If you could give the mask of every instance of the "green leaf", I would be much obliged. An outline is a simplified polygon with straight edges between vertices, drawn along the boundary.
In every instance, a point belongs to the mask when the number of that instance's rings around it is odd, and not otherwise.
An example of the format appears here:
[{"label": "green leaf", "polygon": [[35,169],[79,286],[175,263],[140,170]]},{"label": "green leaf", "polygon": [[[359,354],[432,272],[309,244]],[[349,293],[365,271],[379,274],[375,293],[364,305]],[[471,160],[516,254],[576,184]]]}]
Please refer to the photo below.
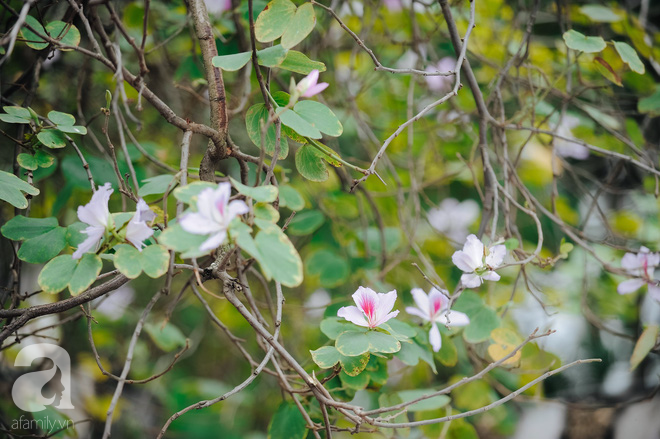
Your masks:
[{"label": "green leaf", "polygon": [[427,346],[420,346],[415,340],[411,343],[401,343],[401,350],[394,355],[401,360],[405,364],[411,366],[416,366],[421,358],[422,359],[429,364],[434,372],[437,373],[437,372],[433,358]]},{"label": "green leaf", "polygon": [[66,133],[85,135],[87,134],[87,128],[83,126],[64,126],[58,125],[58,129],[63,132]]},{"label": "green leaf", "polygon": [[571,49],[588,53],[596,53],[601,51],[606,48],[606,44],[602,37],[588,37],[574,30],[569,30],[563,34],[563,38],[567,46]]},{"label": "green leaf", "polygon": [[24,209],[28,207],[28,202],[23,193],[31,195],[37,195],[41,192],[38,189],[12,174],[4,171],[0,171],[0,200],[4,200],[19,209]]},{"label": "green leaf", "polygon": [[259,14],[255,23],[255,32],[257,40],[261,42],[270,42],[280,37],[289,27],[296,12],[296,6],[289,0],[273,0],[267,4],[266,8]]},{"label": "green leaf", "polygon": [[69,283],[76,269],[78,261],[74,260],[71,255],[61,255],[56,257],[46,264],[38,276],[38,283],[44,292],[53,294],[62,291]]},{"label": "green leaf", "polygon": [[[341,371],[339,376],[344,386],[350,389],[357,390],[361,390],[366,388],[369,384],[371,377],[369,372],[357,374],[352,376],[347,374],[345,371]],[[363,358],[361,357],[354,357],[357,358]]]},{"label": "green leaf", "polygon": [[297,251],[286,235],[277,228],[272,228],[259,231],[255,238],[255,243],[260,255],[259,262],[268,278],[272,278],[278,281],[283,285],[289,287],[294,287],[300,285],[303,279],[303,268],[301,259]]},{"label": "green leaf", "polygon": [[567,259],[569,255],[569,253],[573,250],[574,246],[572,243],[565,242],[565,238],[562,238],[560,245],[559,251],[559,255],[561,259]]},{"label": "green leaf", "polygon": [[268,439],[305,439],[307,432],[306,422],[302,415],[294,403],[286,402],[282,402],[273,416],[268,427]]},{"label": "green leaf", "polygon": [[169,189],[171,190],[174,185],[175,176],[170,174],[163,174],[165,175],[160,175],[150,178],[142,180],[143,185],[139,188],[138,195],[141,197],[145,197],[151,195],[159,194],[163,194]]},{"label": "green leaf", "polygon": [[307,2],[297,8],[294,16],[282,36],[281,43],[284,48],[289,49],[295,46],[303,40],[314,28],[316,23],[316,19],[313,6],[311,2]]},{"label": "green leaf", "polygon": [[634,370],[648,354],[655,345],[657,340],[660,329],[659,325],[649,325],[643,332],[635,344],[634,350],[630,359],[630,371]]},{"label": "green leaf", "polygon": [[236,71],[240,69],[246,65],[250,61],[251,57],[251,51],[228,55],[218,56],[213,57],[212,62],[213,66],[221,69],[227,71]]},{"label": "green leaf", "polygon": [[308,255],[305,261],[305,268],[308,276],[317,276],[322,287],[331,288],[340,285],[346,281],[350,273],[350,268],[347,260],[328,248],[321,248]]},{"label": "green leaf", "polygon": [[6,114],[2,113],[4,114],[0,114],[0,120],[7,123],[29,124],[31,120],[9,114]]},{"label": "green leaf", "polygon": [[[49,44],[44,40],[32,31],[25,26],[21,30],[22,37],[26,40],[27,46],[33,49],[37,50],[41,50],[46,48]],[[42,35],[46,35],[46,31],[44,28],[35,17],[28,15],[26,18],[25,23],[35,29],[38,33]]]},{"label": "green leaf", "polygon": [[134,279],[140,275],[142,271],[141,258],[140,252],[133,246],[127,244],[123,244],[116,247],[116,251],[114,257],[114,265],[121,273],[130,279]]},{"label": "green leaf", "polygon": [[472,315],[469,315],[470,319],[470,323],[464,330],[463,335],[466,341],[470,343],[479,343],[489,339],[491,331],[500,326],[500,320],[495,311],[487,307],[483,307],[479,311]]},{"label": "green leaf", "polygon": [[34,155],[34,157],[39,167],[43,168],[47,168],[53,165],[55,161],[55,158],[49,154],[41,150],[37,150]]},{"label": "green leaf", "polygon": [[262,219],[268,221],[272,223],[276,223],[279,221],[280,217],[279,211],[270,204],[259,202],[261,203],[256,203],[253,207],[254,214],[256,219]]},{"label": "green leaf", "polygon": [[623,61],[635,72],[639,74],[645,74],[645,67],[642,61],[637,53],[633,47],[624,42],[618,42],[614,41],[613,43],[617,52]]},{"label": "green leaf", "polygon": [[182,347],[186,345],[186,338],[180,330],[180,329],[171,323],[167,323],[164,327],[161,324],[147,323],[143,327],[153,342],[162,350],[166,352],[169,352],[179,347]]},{"label": "green leaf", "polygon": [[374,331],[370,331],[365,334],[369,342],[369,351],[373,353],[394,353],[400,350],[401,346],[400,342],[396,338],[391,335],[380,332]]},{"label": "green leaf", "polygon": [[365,369],[368,363],[370,358],[369,352],[359,356],[344,356],[339,353],[339,359],[343,372],[347,375],[351,377],[357,376],[359,374]]},{"label": "green leaf", "polygon": [[44,234],[58,227],[58,223],[57,219],[53,217],[45,218],[32,218],[21,215],[17,215],[6,223],[0,228],[0,232],[7,238],[16,241],[21,241],[33,238]]},{"label": "green leaf", "polygon": [[[451,400],[449,396],[445,395],[438,395],[408,406],[407,409],[410,412],[415,412],[440,409],[448,404]],[[397,392],[398,396],[402,399],[402,402],[408,402],[429,394],[433,391],[429,389],[416,389],[414,390],[406,390]]]},{"label": "green leaf", "polygon": [[26,262],[38,264],[47,262],[59,254],[66,245],[66,235],[67,229],[59,226],[46,233],[27,240],[22,244],[18,252],[18,258]]},{"label": "green leaf", "polygon": [[298,51],[289,50],[285,58],[278,68],[286,70],[305,75],[307,75],[316,69],[320,72],[326,71],[326,65],[322,62],[311,60],[304,54]]},{"label": "green leaf", "polygon": [[295,155],[295,162],[297,170],[302,176],[311,181],[322,182],[328,179],[329,175],[323,156],[323,154],[314,147],[308,144],[306,144],[299,148]]},{"label": "green leaf", "polygon": [[326,106],[319,102],[311,100],[304,100],[298,102],[294,107],[295,112],[299,114],[304,119],[321,132],[334,137],[340,136],[343,131],[343,127],[341,123],[334,113]]},{"label": "green leaf", "polygon": [[50,111],[48,114],[48,118],[56,125],[69,126],[73,126],[75,123],[75,117],[70,114],[57,111]]},{"label": "green leaf", "polygon": [[[61,21],[54,21],[46,24],[46,31],[51,37],[60,41],[63,45],[74,46],[78,46],[80,42],[81,36],[79,30],[74,26]],[[61,49],[67,51],[71,49]]]},{"label": "green leaf", "polygon": [[276,186],[270,185],[263,185],[256,187],[247,186],[230,177],[231,182],[238,192],[258,202],[272,202],[276,200],[278,196],[278,190]]},{"label": "green leaf", "polygon": [[60,130],[56,129],[44,129],[37,134],[38,140],[44,145],[52,149],[57,149],[66,147],[66,140],[64,134]]},{"label": "green leaf", "polygon": [[100,257],[92,253],[85,253],[78,262],[78,264],[69,282],[69,289],[72,295],[77,295],[85,291],[93,284],[102,268],[102,261]]},{"label": "green leaf", "polygon": [[[246,128],[248,136],[255,146],[261,148],[261,122],[265,124],[268,119],[268,111],[264,104],[256,104],[247,111],[246,118]],[[272,157],[275,152],[276,128],[272,123],[266,131],[263,139],[265,152]],[[279,158],[283,159],[287,157],[289,148],[286,138],[281,132],[280,141],[280,151]]]},{"label": "green leaf", "polygon": [[154,279],[158,278],[166,273],[169,267],[170,258],[170,254],[167,249],[162,245],[150,245],[143,249],[140,256],[142,269],[146,275]]},{"label": "green leaf", "polygon": [[280,207],[286,207],[293,211],[299,211],[305,208],[305,201],[301,194],[294,188],[289,185],[280,185],[279,188],[280,203]]},{"label": "green leaf", "polygon": [[641,113],[649,113],[653,115],[657,115],[660,114],[660,87],[657,87],[654,93],[651,95],[643,98],[638,101],[638,111]]},{"label": "green leaf", "polygon": [[170,224],[158,237],[159,243],[174,251],[182,253],[182,257],[194,257],[201,256],[208,253],[199,251],[201,244],[209,237],[205,235],[192,234],[186,231],[178,224]]},{"label": "green leaf", "polygon": [[458,354],[456,346],[453,340],[448,336],[442,333],[441,332],[442,341],[442,345],[440,350],[435,355],[435,356],[441,364],[448,367],[452,367],[456,365],[458,361]]},{"label": "green leaf", "polygon": [[400,350],[401,346],[400,342],[390,335],[375,331],[362,332],[354,331],[342,332],[337,338],[335,344],[336,348],[342,355],[349,356],[356,356],[361,355],[367,352],[378,353],[394,353]]},{"label": "green leaf", "polygon": [[353,324],[343,319],[336,317],[328,317],[321,321],[320,326],[320,330],[329,338],[335,340],[341,333],[349,331],[366,332],[368,328],[361,328],[357,327]]},{"label": "green leaf", "polygon": [[334,346],[324,346],[314,351],[310,351],[313,360],[320,368],[325,369],[331,368],[339,362],[340,354]]},{"label": "green leaf", "polygon": [[300,212],[296,214],[289,224],[288,233],[294,236],[303,236],[308,235],[318,230],[325,221],[325,217],[321,211],[317,210],[307,210],[309,211]]},{"label": "green leaf", "polygon": [[29,121],[31,118],[31,113],[27,108],[18,106],[4,106],[3,109],[7,114]]},{"label": "green leaf", "polygon": [[259,65],[270,68],[279,66],[285,59],[287,55],[287,49],[280,45],[276,45],[271,47],[261,50],[257,52],[257,58]]},{"label": "green leaf", "polygon": [[187,204],[194,204],[196,207],[197,200],[197,196],[204,190],[208,188],[217,189],[218,185],[214,183],[201,181],[196,181],[187,185],[176,188],[173,192],[174,197],[178,200]]},{"label": "green leaf", "polygon": [[87,235],[81,232],[87,228],[87,224],[80,222],[75,222],[67,227],[67,233],[66,237],[68,245],[72,247],[77,248],[87,237]]},{"label": "green leaf", "polygon": [[22,153],[17,156],[17,161],[20,166],[25,169],[30,170],[36,170],[38,167],[38,163],[34,156],[26,153]]},{"label": "green leaf", "polygon": [[279,116],[282,123],[295,131],[300,135],[304,137],[308,137],[314,139],[321,139],[322,137],[321,132],[309,122],[301,117],[295,110],[285,109]]},{"label": "green leaf", "polygon": [[601,5],[593,4],[588,4],[580,7],[580,12],[590,18],[594,22],[606,22],[610,23],[619,21],[623,18],[617,14],[611,9]]},{"label": "green leaf", "polygon": [[517,238],[508,238],[504,243],[505,246],[508,252],[518,248],[520,244]]}]

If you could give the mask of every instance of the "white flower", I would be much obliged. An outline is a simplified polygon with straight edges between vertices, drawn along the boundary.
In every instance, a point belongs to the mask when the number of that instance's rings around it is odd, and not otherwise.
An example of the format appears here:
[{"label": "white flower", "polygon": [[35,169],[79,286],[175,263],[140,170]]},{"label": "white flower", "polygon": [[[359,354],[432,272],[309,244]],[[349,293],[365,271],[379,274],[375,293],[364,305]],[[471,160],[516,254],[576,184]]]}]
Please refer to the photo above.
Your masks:
[{"label": "white flower", "polygon": [[[559,138],[554,138],[554,147],[557,155],[564,157],[570,157],[581,160],[588,158],[589,154],[589,149],[580,144]],[[573,129],[580,125],[580,119],[574,116],[569,115],[565,115],[556,129],[556,134],[564,137],[573,138],[572,128]]]},{"label": "white flower", "polygon": [[144,241],[153,235],[153,229],[145,223],[155,220],[156,215],[149,207],[143,199],[139,199],[136,208],[136,212],[127,225],[126,232],[126,239],[131,242],[140,252],[144,246],[143,240]]},{"label": "white flower", "polygon": [[410,290],[417,307],[406,307],[406,312],[421,318],[425,321],[431,323],[431,328],[429,334],[429,340],[432,347],[435,352],[439,351],[441,347],[441,336],[437,324],[453,326],[465,326],[469,324],[470,320],[468,316],[462,312],[454,311],[448,309],[449,301],[446,290],[440,291],[435,288],[431,289],[428,295],[421,288],[414,288]]},{"label": "white flower", "polygon": [[660,287],[654,277],[655,268],[660,264],[660,254],[656,253],[651,253],[648,248],[641,246],[638,254],[630,253],[626,253],[622,259],[621,264],[624,269],[632,276],[636,276],[636,278],[627,280],[619,284],[617,290],[619,294],[629,294],[639,289],[645,284],[647,284],[649,293],[655,300],[660,301]]},{"label": "white flower", "polygon": [[[432,76],[424,76],[429,89],[433,91],[439,92],[450,91],[454,80],[454,76],[445,76],[436,75]],[[452,71],[455,68],[456,60],[450,57],[444,57],[435,65],[428,66],[425,71],[429,73]]]},{"label": "white flower", "polygon": [[456,251],[452,256],[452,260],[455,265],[465,273],[461,277],[461,281],[466,288],[474,288],[480,286],[484,280],[498,281],[500,277],[494,270],[498,268],[503,262],[504,257],[506,253],[506,247],[503,245],[497,245],[487,248],[484,245],[474,234],[470,234],[467,239],[462,250]]},{"label": "white flower", "polygon": [[352,295],[353,299],[357,306],[346,306],[339,309],[337,315],[357,325],[367,327],[373,329],[398,315],[398,310],[391,312],[397,297],[396,289],[387,293],[377,293],[371,289],[360,286],[356,292]]},{"label": "white flower", "polygon": [[112,220],[109,213],[108,204],[110,196],[113,192],[113,190],[110,183],[104,183],[93,195],[89,203],[84,206],[79,206],[77,210],[77,214],[80,221],[89,226],[81,232],[88,236],[78,247],[76,251],[72,254],[73,259],[79,259],[90,250],[96,248],[103,237],[106,231],[112,224]]},{"label": "white flower", "polygon": [[479,204],[475,201],[470,199],[460,202],[453,198],[448,198],[443,200],[437,208],[430,209],[427,215],[429,223],[438,231],[446,236],[450,239],[457,242],[463,242],[468,234],[468,227],[479,217],[480,211]]},{"label": "white flower", "polygon": [[220,246],[225,240],[229,223],[236,217],[248,212],[248,206],[241,200],[236,200],[229,202],[231,191],[231,183],[221,182],[215,190],[211,188],[204,189],[198,196],[197,207],[198,212],[185,214],[180,220],[180,224],[183,229],[190,233],[204,235],[211,235],[200,247],[200,251],[210,251]]}]

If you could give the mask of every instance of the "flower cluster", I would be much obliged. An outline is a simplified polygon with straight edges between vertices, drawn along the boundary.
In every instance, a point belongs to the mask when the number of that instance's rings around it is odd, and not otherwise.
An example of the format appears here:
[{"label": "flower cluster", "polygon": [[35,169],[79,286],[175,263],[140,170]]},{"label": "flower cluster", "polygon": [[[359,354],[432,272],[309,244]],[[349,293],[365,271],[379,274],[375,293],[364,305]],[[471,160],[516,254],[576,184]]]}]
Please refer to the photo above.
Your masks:
[{"label": "flower cluster", "polygon": [[[77,214],[80,221],[89,226],[81,232],[88,236],[78,247],[72,255],[73,259],[80,259],[83,255],[91,250],[95,250],[108,232],[114,232],[114,222],[109,210],[108,203],[113,190],[110,183],[104,183],[93,195],[89,203],[78,207]],[[153,230],[147,223],[153,221],[156,215],[148,206],[144,200],[140,199],[137,204],[135,214],[127,224],[124,237],[129,242],[141,251],[144,246],[144,241],[153,235]]]}]

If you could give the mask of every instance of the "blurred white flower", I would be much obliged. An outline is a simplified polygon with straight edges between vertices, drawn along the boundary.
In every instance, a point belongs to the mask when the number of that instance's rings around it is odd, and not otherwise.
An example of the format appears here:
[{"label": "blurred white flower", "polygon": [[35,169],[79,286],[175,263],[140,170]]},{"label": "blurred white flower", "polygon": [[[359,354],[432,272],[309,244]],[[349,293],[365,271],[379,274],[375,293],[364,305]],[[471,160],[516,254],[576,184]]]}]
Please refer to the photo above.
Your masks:
[{"label": "blurred white flower", "polygon": [[319,289],[314,291],[304,303],[305,313],[306,316],[313,319],[317,319],[322,317],[324,313],[324,309],[331,303],[331,296],[325,289]]},{"label": "blurred white flower", "polygon": [[205,5],[208,13],[211,14],[220,14],[226,11],[231,10],[232,6],[231,0],[204,0]]},{"label": "blurred white flower", "polygon": [[227,234],[227,229],[231,221],[237,216],[247,213],[249,209],[245,202],[241,200],[236,200],[229,202],[231,191],[231,185],[227,182],[223,182],[219,184],[217,189],[208,188],[203,190],[198,196],[197,207],[197,212],[188,213],[183,216],[180,221],[181,227],[186,231],[190,233],[202,235],[211,235],[200,247],[200,251],[209,251],[217,248],[224,242]]},{"label": "blurred white flower", "polygon": [[106,231],[112,224],[112,219],[109,212],[108,204],[110,195],[114,192],[109,182],[98,188],[89,203],[84,206],[79,206],[77,210],[77,215],[80,221],[89,226],[81,232],[88,236],[78,247],[72,255],[73,259],[79,259],[90,250],[95,249],[103,238]]},{"label": "blurred white flower", "polygon": [[[455,76],[439,76],[425,76],[425,79],[430,90],[438,92],[447,92],[451,90]],[[431,65],[426,68],[425,71],[430,73],[451,71],[455,68],[456,60],[450,57],[444,57],[435,65]]]},{"label": "blurred white flower", "polygon": [[479,217],[480,211],[479,204],[475,201],[470,199],[460,202],[453,198],[448,198],[443,200],[437,208],[433,208],[428,211],[427,218],[432,227],[452,240],[458,242],[463,242],[468,234],[468,227]]},{"label": "blurred white flower", "polygon": [[107,295],[94,300],[91,304],[96,305],[96,310],[111,320],[115,321],[124,316],[127,309],[129,308],[135,297],[135,293],[133,288],[126,284]]},{"label": "blurred white flower", "polygon": [[375,328],[398,315],[398,310],[391,312],[397,297],[396,289],[387,293],[377,293],[371,289],[360,286],[356,292],[352,295],[353,299],[357,306],[349,306],[343,307],[338,310],[337,315],[357,325],[371,328]]},{"label": "blurred white flower", "polygon": [[136,208],[136,212],[127,225],[126,232],[126,239],[131,242],[140,252],[144,246],[143,240],[144,241],[153,235],[153,229],[146,224],[152,221],[155,219],[156,215],[149,207],[143,199],[139,199]]},{"label": "blurred white flower", "polygon": [[[589,149],[584,146],[574,142],[555,137],[554,140],[554,147],[558,156],[565,157],[570,157],[581,160],[588,158],[589,154]],[[566,114],[561,120],[561,122],[556,129],[556,134],[561,136],[570,138],[575,137],[572,132],[573,129],[580,125],[580,119],[574,116]]]},{"label": "blurred white flower", "polygon": [[468,288],[474,288],[480,286],[484,280],[498,281],[500,277],[494,270],[502,265],[506,252],[506,247],[503,245],[498,245],[487,247],[472,233],[467,239],[462,250],[456,251],[452,256],[452,260],[455,265],[465,273],[461,277],[461,281],[464,286]]},{"label": "blurred white flower", "polygon": [[454,311],[448,309],[449,301],[446,290],[440,291],[435,288],[431,289],[428,295],[421,288],[414,288],[410,290],[417,307],[406,307],[406,312],[421,318],[425,321],[431,323],[431,328],[429,334],[429,340],[432,347],[436,353],[440,350],[442,343],[441,336],[437,324],[452,326],[465,326],[469,324],[470,320],[468,316],[462,312]]},{"label": "blurred white flower", "polygon": [[638,254],[632,253],[626,253],[622,259],[621,264],[628,274],[637,277],[621,282],[616,289],[619,294],[629,294],[637,290],[647,283],[648,289],[649,295],[660,302],[660,287],[654,277],[655,268],[660,264],[660,254],[656,253],[651,253],[648,248],[641,246]]}]

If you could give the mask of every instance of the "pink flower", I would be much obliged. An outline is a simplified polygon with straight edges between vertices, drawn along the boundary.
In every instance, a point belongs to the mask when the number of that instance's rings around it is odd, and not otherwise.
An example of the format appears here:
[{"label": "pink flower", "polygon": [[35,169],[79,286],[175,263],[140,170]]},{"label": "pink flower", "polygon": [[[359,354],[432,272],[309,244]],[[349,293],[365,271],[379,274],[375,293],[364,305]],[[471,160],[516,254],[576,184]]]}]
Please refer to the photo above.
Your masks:
[{"label": "pink flower", "polygon": [[127,225],[126,232],[126,239],[131,242],[140,252],[144,246],[143,240],[144,241],[153,235],[153,229],[145,223],[155,220],[156,215],[149,207],[143,199],[140,199],[137,204],[136,209],[136,213]]},{"label": "pink flower", "polygon": [[377,293],[371,289],[360,286],[356,292],[352,295],[353,299],[357,306],[346,306],[339,309],[337,315],[357,325],[367,327],[373,329],[398,315],[399,311],[392,311],[397,296],[396,289],[387,293]]},{"label": "pink flower", "polygon": [[466,288],[474,288],[480,286],[484,280],[497,281],[501,278],[494,270],[502,265],[507,248],[503,245],[497,245],[486,248],[482,242],[472,233],[467,239],[462,250],[456,251],[452,256],[452,260],[455,265],[465,273],[461,277],[461,281]]},{"label": "pink flower", "polygon": [[448,310],[449,302],[447,290],[440,291],[435,288],[431,289],[428,295],[421,288],[414,288],[410,290],[417,307],[406,307],[406,312],[421,318],[425,321],[431,323],[431,328],[429,334],[429,340],[432,347],[435,352],[439,351],[441,347],[441,336],[437,324],[457,326],[465,326],[469,324],[470,320],[468,316],[461,312]]},{"label": "pink flower", "polygon": [[203,190],[198,196],[197,207],[197,212],[185,214],[180,220],[180,224],[183,229],[190,233],[202,235],[211,235],[200,247],[200,251],[210,251],[220,246],[225,240],[229,223],[236,217],[248,212],[248,206],[241,200],[236,200],[229,202],[231,191],[231,183],[223,182],[219,184],[217,189],[208,188]]},{"label": "pink flower", "polygon": [[402,7],[401,1],[399,0],[383,0],[383,2],[388,10],[392,12],[396,12],[401,11]]},{"label": "pink flower", "polygon": [[636,278],[627,280],[619,284],[617,290],[618,294],[629,294],[639,289],[645,284],[647,284],[649,293],[655,300],[660,301],[660,287],[654,277],[654,273],[656,266],[660,265],[660,254],[656,253],[651,253],[648,248],[641,246],[638,254],[630,253],[626,253],[622,259],[621,266],[632,276],[636,276]]},{"label": "pink flower", "polygon": [[[433,76],[425,76],[425,79],[430,90],[438,92],[449,91],[451,89],[454,76],[443,76],[435,75]],[[424,70],[429,73],[452,71],[455,68],[456,60],[450,57],[443,57],[434,67],[433,65],[429,66]]]},{"label": "pink flower", "polygon": [[297,84],[296,89],[300,96],[308,98],[320,93],[326,88],[327,88],[329,84],[324,82],[322,83],[318,83],[319,75],[319,70],[315,69],[309,75],[304,78]]},{"label": "pink flower", "polygon": [[231,0],[205,0],[205,4],[207,11],[211,14],[220,14],[224,12],[232,9],[232,5]]},{"label": "pink flower", "polygon": [[102,240],[107,229],[112,226],[112,219],[109,212],[108,204],[110,196],[113,192],[113,190],[110,183],[106,183],[93,194],[89,203],[84,206],[79,206],[77,210],[78,219],[82,222],[88,224],[88,227],[81,232],[88,236],[78,247],[72,255],[73,259],[80,259],[82,255],[93,249],[96,249],[101,240]]}]

